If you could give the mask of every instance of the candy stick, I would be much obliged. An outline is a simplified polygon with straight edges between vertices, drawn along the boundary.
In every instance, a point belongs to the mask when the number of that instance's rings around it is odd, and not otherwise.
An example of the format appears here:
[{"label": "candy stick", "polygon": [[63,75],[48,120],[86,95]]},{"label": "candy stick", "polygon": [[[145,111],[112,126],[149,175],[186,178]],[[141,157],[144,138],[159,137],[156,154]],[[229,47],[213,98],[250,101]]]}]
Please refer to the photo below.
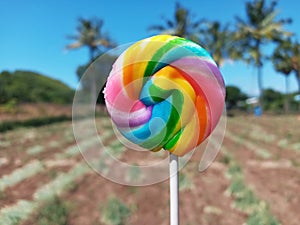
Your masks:
[{"label": "candy stick", "polygon": [[173,225],[178,225],[179,223],[179,198],[179,194],[178,171],[178,156],[174,155],[170,153],[170,160],[169,164],[170,176],[170,224]]}]

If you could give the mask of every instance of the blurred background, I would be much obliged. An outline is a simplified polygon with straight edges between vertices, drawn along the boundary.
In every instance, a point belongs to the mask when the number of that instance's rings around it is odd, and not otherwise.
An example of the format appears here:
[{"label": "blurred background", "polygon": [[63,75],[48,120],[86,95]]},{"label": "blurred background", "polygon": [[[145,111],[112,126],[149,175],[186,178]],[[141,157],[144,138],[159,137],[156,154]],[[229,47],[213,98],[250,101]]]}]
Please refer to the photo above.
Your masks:
[{"label": "blurred background", "polygon": [[[220,154],[210,168],[201,174],[197,168],[202,152],[196,152],[189,163],[180,171],[180,220],[182,225],[232,225],[239,224],[258,225],[299,225],[300,189],[300,84],[299,1],[252,0],[204,1],[189,0],[185,1],[157,1],[145,2],[133,0],[118,2],[100,0],[86,1],[54,1],[44,2],[32,0],[26,1],[0,1],[0,52],[0,225],[21,224],[54,225],[77,224],[84,225],[169,224],[169,204],[168,181],[144,187],[130,187],[117,184],[103,178],[90,169],[82,158],[73,135],[72,124],[72,102],[76,89],[86,93],[92,103],[97,101],[96,118],[99,134],[103,136],[105,145],[113,147],[113,155],[122,161],[129,161],[130,155],[124,153],[114,134],[104,106],[103,95],[97,93],[96,83],[103,82],[116,58],[115,54],[106,54],[98,68],[98,76],[79,82],[86,69],[97,57],[118,46],[134,42],[156,34],[171,34],[189,39],[203,46],[211,55],[219,66],[226,84],[227,129]],[[94,139],[87,137],[85,143],[86,149],[98,148]],[[127,179],[136,179],[137,171],[132,171]],[[143,157],[151,159],[152,152]]]}]

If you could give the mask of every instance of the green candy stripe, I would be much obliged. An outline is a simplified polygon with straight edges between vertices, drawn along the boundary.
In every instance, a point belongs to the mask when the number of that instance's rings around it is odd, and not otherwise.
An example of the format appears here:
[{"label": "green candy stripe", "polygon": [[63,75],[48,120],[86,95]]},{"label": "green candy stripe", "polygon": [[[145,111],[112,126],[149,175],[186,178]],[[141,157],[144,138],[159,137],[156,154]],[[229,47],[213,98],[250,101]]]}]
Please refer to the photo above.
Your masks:
[{"label": "green candy stripe", "polygon": [[192,55],[198,56],[200,57],[204,57],[212,61],[213,61],[212,58],[208,52],[203,48],[197,44],[189,40],[182,38],[177,37],[177,38],[171,40],[157,50],[156,52],[148,63],[144,74],[144,77],[148,77],[152,75],[157,71],[165,66],[167,66],[169,62],[163,62],[163,57],[170,51],[175,48],[182,47],[188,50],[188,54],[183,56]]},{"label": "green candy stripe", "polygon": [[165,146],[164,144],[164,148],[165,150],[169,150],[173,148],[178,141],[181,136],[181,135],[183,131],[183,129],[182,129],[174,135],[166,144]]},{"label": "green candy stripe", "polygon": [[155,68],[161,68],[165,66],[167,64],[162,62],[161,61],[162,57],[168,52],[172,49],[184,44],[185,43],[185,39],[179,38],[175,38],[168,42],[159,49],[156,52],[153,56],[151,60],[149,61],[144,74],[144,77],[148,77],[152,75],[155,71],[154,72]]},{"label": "green candy stripe", "polygon": [[[183,95],[178,90],[174,90],[171,96],[172,96],[172,100],[171,111],[169,119],[166,124],[165,128],[158,134],[157,135],[141,144],[142,147],[147,148],[153,148],[153,143],[160,143],[159,147],[163,147],[166,144],[173,138],[174,133],[178,132],[176,131],[175,130],[176,126],[180,120],[180,115],[182,111],[183,101]],[[162,141],[161,139],[161,135],[163,134],[166,133]],[[154,146],[157,147],[158,147],[158,146]]]},{"label": "green candy stripe", "polygon": [[164,90],[160,88],[153,84],[153,85],[150,86],[149,91],[150,96],[152,101],[156,103],[158,103],[166,99],[167,98],[172,94],[172,90]]}]

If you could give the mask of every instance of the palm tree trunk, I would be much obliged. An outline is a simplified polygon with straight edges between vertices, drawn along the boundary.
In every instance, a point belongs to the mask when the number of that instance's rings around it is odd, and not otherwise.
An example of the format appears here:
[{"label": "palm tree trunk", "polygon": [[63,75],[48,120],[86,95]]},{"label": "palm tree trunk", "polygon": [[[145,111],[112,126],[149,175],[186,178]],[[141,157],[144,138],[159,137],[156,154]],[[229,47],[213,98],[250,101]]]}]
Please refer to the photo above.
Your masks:
[{"label": "palm tree trunk", "polygon": [[[300,70],[296,70],[295,73],[296,78],[298,86],[298,95],[300,95]],[[300,101],[298,101],[298,112],[300,112]]]},{"label": "palm tree trunk", "polygon": [[255,63],[257,66],[257,76],[258,82],[259,100],[259,104],[262,109],[263,107],[263,86],[262,73],[262,69],[263,65],[261,61],[262,61],[261,56],[260,45],[261,47],[261,41],[258,39],[257,38],[255,47],[257,54],[257,58]]},{"label": "palm tree trunk", "polygon": [[285,113],[288,113],[290,108],[289,95],[289,84],[288,75],[285,75],[285,90],[286,88],[285,93],[286,91],[285,95],[285,99],[284,106]]},{"label": "palm tree trunk", "polygon": [[95,104],[96,106],[97,100],[97,92],[96,81],[96,77],[94,73],[92,76],[91,82],[92,80],[91,87],[91,104],[93,105]]},{"label": "palm tree trunk", "polygon": [[[94,74],[93,73],[90,81],[91,82],[90,87],[91,101],[91,105],[92,107],[96,105],[97,99],[97,94],[96,79],[96,75]],[[91,47],[89,48],[90,58],[90,63],[92,63],[94,59],[94,56],[95,48]]]},{"label": "palm tree trunk", "polygon": [[259,98],[259,103],[262,108],[263,106],[263,87],[262,72],[262,66],[260,65],[258,66],[257,67],[257,74],[258,84],[258,88],[259,94],[258,92]]},{"label": "palm tree trunk", "polygon": [[300,94],[300,70],[297,70],[295,74],[296,76],[298,87],[298,94]]}]

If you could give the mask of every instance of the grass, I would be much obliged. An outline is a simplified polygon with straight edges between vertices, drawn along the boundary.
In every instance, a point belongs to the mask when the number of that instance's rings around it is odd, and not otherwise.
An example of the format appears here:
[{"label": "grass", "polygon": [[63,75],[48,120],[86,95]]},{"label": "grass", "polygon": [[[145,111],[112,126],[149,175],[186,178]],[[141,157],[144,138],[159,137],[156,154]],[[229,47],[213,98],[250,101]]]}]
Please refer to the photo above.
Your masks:
[{"label": "grass", "polygon": [[35,155],[40,153],[44,151],[45,150],[44,146],[40,145],[35,145],[37,146],[34,146],[30,148],[26,151],[27,153],[27,154],[31,155]]},{"label": "grass", "polygon": [[5,191],[1,191],[0,189],[0,200],[3,200],[6,196],[4,192]]},{"label": "grass", "polygon": [[233,177],[242,176],[242,171],[240,166],[236,163],[231,162],[230,164],[229,162],[229,167],[227,173],[229,177]]},{"label": "grass", "polygon": [[129,168],[125,178],[127,182],[133,183],[138,182],[142,180],[142,173],[140,169],[137,165],[133,165],[133,166]]},{"label": "grass", "polygon": [[248,214],[255,213],[257,210],[257,206],[259,205],[260,201],[254,194],[253,191],[246,187],[239,192],[235,194],[236,199],[235,202],[236,207],[240,209],[245,212],[250,213]]},{"label": "grass", "polygon": [[248,215],[248,217],[246,221],[246,225],[281,225],[278,221],[270,212],[268,204],[264,201],[258,198],[254,193],[245,183],[242,169],[235,160],[234,157],[225,151],[224,150],[224,155],[225,159],[224,160],[228,166],[228,169],[225,175],[231,179],[231,183],[226,192],[233,196],[235,200],[234,205],[235,207]]},{"label": "grass", "polygon": [[179,173],[179,190],[181,191],[188,190],[192,190],[194,187],[193,181],[190,176],[187,176],[189,175],[183,173]]},{"label": "grass", "polygon": [[238,135],[236,135],[231,132],[227,130],[226,133],[226,137],[227,137],[233,141],[241,145],[241,146],[245,146],[248,149],[254,152],[257,156],[262,158],[264,159],[268,159],[272,157],[272,154],[265,149],[262,148],[255,144],[251,142],[246,140],[246,139],[241,137]]},{"label": "grass", "polygon": [[126,148],[122,146],[118,147],[106,146],[106,150],[108,154],[112,157],[117,158],[115,159],[120,159],[125,149]]},{"label": "grass", "polygon": [[3,176],[0,180],[0,191],[4,191],[7,187],[12,186],[24,180],[25,179],[35,175],[36,174],[44,170],[44,168],[41,162],[37,161],[33,161],[20,168],[15,170],[10,174]]},{"label": "grass", "polygon": [[272,215],[271,215],[269,207],[265,202],[261,201],[257,207],[257,210],[255,211],[247,218],[246,225],[268,225],[280,225],[280,222]]},{"label": "grass", "polygon": [[89,171],[88,165],[84,164],[77,164],[70,170],[66,173],[62,173],[57,176],[54,180],[47,184],[42,187],[35,192],[33,196],[35,200],[37,200],[41,202],[47,201],[51,199],[55,196],[60,195],[63,191],[68,190],[68,189],[74,180]]},{"label": "grass", "polygon": [[[50,202],[53,202],[57,196],[60,196],[63,192],[72,190],[76,189],[76,185],[74,182],[77,178],[83,175],[89,171],[88,165],[84,164],[78,164],[68,171],[69,172],[59,174],[54,180],[37,189],[33,195],[33,201],[29,201],[19,200],[16,204],[5,207],[0,210],[0,225],[16,225],[25,220],[32,214],[35,212],[39,212],[39,207],[42,205],[46,205]],[[49,223],[49,225],[57,225],[54,223]]]},{"label": "grass", "polygon": [[43,205],[40,210],[37,217],[37,224],[40,225],[67,225],[68,216],[70,211],[70,204],[63,201],[58,197],[56,195],[52,200]]},{"label": "grass", "polygon": [[37,209],[37,204],[35,204],[35,203],[23,200],[19,200],[17,204],[14,205],[14,207],[5,207],[1,209],[0,214],[0,225],[17,225],[23,220],[27,219],[30,215],[31,213]]},{"label": "grass", "polygon": [[131,214],[131,209],[124,203],[118,198],[113,196],[109,198],[105,206],[102,208],[101,219],[102,222],[107,225],[124,225]]}]

